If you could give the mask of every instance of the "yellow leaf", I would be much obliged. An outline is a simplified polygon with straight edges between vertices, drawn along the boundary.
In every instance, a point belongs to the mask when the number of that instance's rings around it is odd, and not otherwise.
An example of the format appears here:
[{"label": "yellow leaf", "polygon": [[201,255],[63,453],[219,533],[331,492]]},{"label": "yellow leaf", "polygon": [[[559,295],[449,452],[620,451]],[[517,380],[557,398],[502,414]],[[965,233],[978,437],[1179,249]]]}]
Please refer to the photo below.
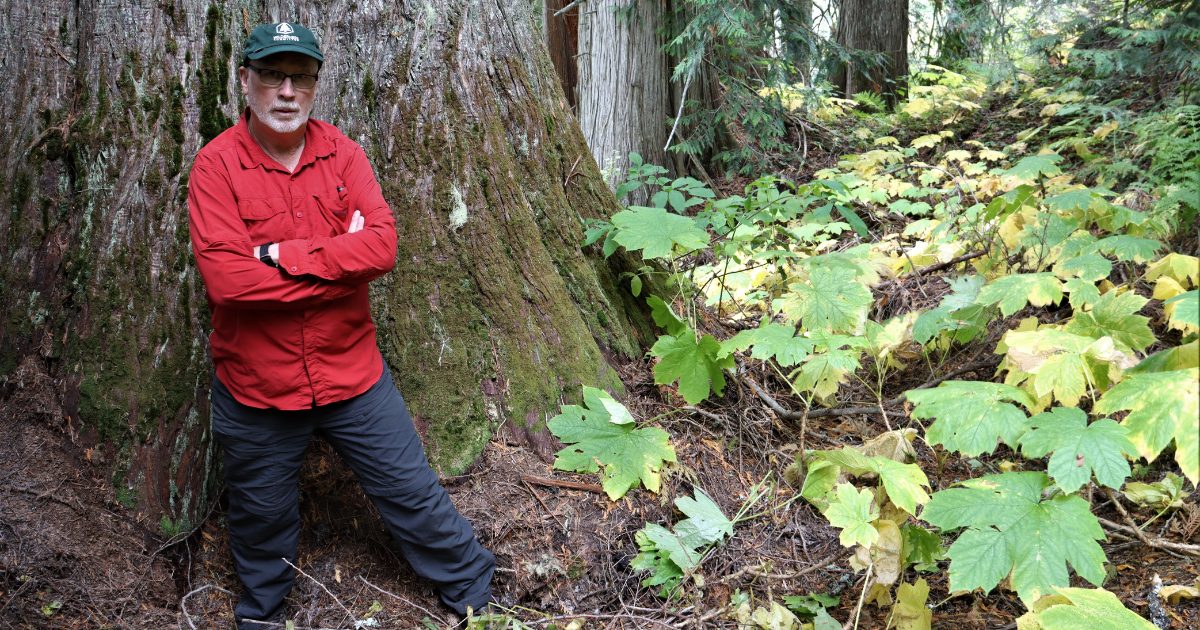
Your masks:
[{"label": "yellow leaf", "polygon": [[858,562],[865,566],[873,563],[877,584],[884,585],[890,585],[898,579],[901,573],[902,565],[900,556],[902,543],[902,535],[894,521],[880,519],[872,524],[879,533],[879,539],[868,549],[860,545],[856,549],[856,555]]},{"label": "yellow leaf", "polygon": [[1200,282],[1200,258],[1174,253],[1170,253],[1147,267],[1144,277],[1145,280],[1152,280],[1161,276],[1172,278],[1179,283],[1181,287],[1187,282],[1189,286],[1196,287]]},{"label": "yellow leaf", "polygon": [[932,147],[939,143],[943,140],[942,136],[935,134],[931,134],[929,135],[921,136],[913,141],[910,146],[913,148],[921,148]]},{"label": "yellow leaf", "polygon": [[950,130],[944,130],[940,132],[939,131],[939,135],[945,138],[948,138],[954,136],[954,132]]},{"label": "yellow leaf", "polygon": [[1062,105],[1058,103],[1052,103],[1043,107],[1040,113],[1040,116],[1045,117],[1049,117],[1053,116],[1061,109]]},{"label": "yellow leaf", "polygon": [[1029,99],[1040,99],[1051,91],[1051,88],[1047,87],[1043,87],[1033,90],[1029,95]]},{"label": "yellow leaf", "polygon": [[[1153,299],[1168,300],[1187,291],[1178,281],[1173,278],[1165,275],[1157,279],[1153,295]],[[1166,306],[1164,310],[1169,309],[1173,310],[1174,304]],[[1168,317],[1173,313],[1167,312]]]},{"label": "yellow leaf", "polygon": [[918,117],[933,109],[933,103],[923,98],[915,98],[905,105],[902,112]]},{"label": "yellow leaf", "polygon": [[1178,604],[1183,599],[1190,599],[1200,597],[1200,589],[1193,586],[1175,585],[1169,585],[1163,587],[1160,592],[1160,596],[1170,604]]},{"label": "yellow leaf", "polygon": [[1007,155],[1002,152],[988,149],[980,149],[978,156],[982,159],[989,161],[998,161],[1007,158]]},{"label": "yellow leaf", "polygon": [[1011,118],[1019,118],[1024,116],[1025,112],[1024,108],[1018,108],[1011,109],[1006,115]]},{"label": "yellow leaf", "polygon": [[1101,140],[1105,139],[1108,134],[1119,128],[1119,121],[1113,120],[1096,128],[1093,133],[1093,137]]},{"label": "yellow leaf", "polygon": [[874,145],[881,146],[898,145],[899,141],[895,137],[889,136],[886,136],[878,138],[874,141]]},{"label": "yellow leaf", "polygon": [[960,150],[952,150],[947,152],[945,156],[948,160],[952,160],[962,162],[969,160],[971,157],[970,151],[963,150],[959,149]]}]

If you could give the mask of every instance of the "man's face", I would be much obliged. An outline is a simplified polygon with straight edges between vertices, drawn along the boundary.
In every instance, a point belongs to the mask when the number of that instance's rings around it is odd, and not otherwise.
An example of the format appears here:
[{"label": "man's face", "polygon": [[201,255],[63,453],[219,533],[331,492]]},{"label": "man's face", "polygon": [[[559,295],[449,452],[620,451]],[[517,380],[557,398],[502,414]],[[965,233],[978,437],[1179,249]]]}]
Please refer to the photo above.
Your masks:
[{"label": "man's face", "polygon": [[[307,122],[316,92],[316,86],[306,90],[296,88],[290,78],[286,79],[278,86],[267,85],[259,72],[243,67],[238,70],[242,90],[255,117],[270,129],[278,133],[290,133],[299,129]],[[300,74],[317,75],[320,66],[316,59],[296,52],[282,52],[257,60],[249,60],[249,65],[265,70],[273,70],[287,74]]]}]

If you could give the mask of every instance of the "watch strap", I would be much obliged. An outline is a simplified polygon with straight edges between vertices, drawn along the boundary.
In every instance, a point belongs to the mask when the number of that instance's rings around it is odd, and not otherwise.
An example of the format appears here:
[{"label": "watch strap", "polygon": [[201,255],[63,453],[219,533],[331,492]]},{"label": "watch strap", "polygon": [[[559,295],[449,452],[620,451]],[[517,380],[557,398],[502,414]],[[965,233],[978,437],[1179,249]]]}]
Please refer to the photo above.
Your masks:
[{"label": "watch strap", "polygon": [[274,243],[267,243],[260,246],[258,254],[260,261],[272,267],[276,267],[278,266],[271,257],[269,251],[269,247]]}]

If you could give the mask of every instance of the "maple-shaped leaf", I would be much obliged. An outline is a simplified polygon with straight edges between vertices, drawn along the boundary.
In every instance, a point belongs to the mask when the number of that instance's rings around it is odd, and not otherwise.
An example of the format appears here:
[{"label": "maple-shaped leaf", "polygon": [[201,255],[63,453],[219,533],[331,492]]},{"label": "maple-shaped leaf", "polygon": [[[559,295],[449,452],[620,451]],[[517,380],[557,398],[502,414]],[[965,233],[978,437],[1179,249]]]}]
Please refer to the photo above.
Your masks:
[{"label": "maple-shaped leaf", "polygon": [[1043,177],[1053,177],[1061,174],[1061,170],[1055,165],[1063,159],[1059,154],[1050,153],[1045,155],[1031,156],[1024,157],[1012,167],[1003,172],[1005,177],[1014,177],[1026,184],[1035,184]]},{"label": "maple-shaped leaf", "polygon": [[1056,264],[1056,270],[1060,272],[1060,276],[1064,273],[1073,275],[1088,283],[1094,283],[1107,278],[1112,272],[1112,262],[1097,253],[1090,253],[1068,259]]},{"label": "maple-shaped leaf", "polygon": [[1132,470],[1122,453],[1137,456],[1136,446],[1126,438],[1129,430],[1110,419],[1100,419],[1088,425],[1086,413],[1076,408],[1056,407],[1050,411],[1034,415],[1029,422],[1033,429],[1020,438],[1021,451],[1026,457],[1041,458],[1052,452],[1048,466],[1048,473],[1065,492],[1072,493],[1089,482],[1093,473],[1099,483],[1118,490]]},{"label": "maple-shaped leaf", "polygon": [[949,381],[936,388],[908,391],[905,395],[907,400],[916,405],[912,415],[919,419],[938,418],[928,429],[927,438],[931,444],[941,444],[947,448],[971,456],[992,452],[997,447],[997,437],[1011,446],[1015,446],[1019,438],[1028,429],[1028,419],[1024,412],[1008,401],[1019,402],[1027,408],[1034,407],[1034,400],[1025,392],[1015,387],[998,383],[965,381]]},{"label": "maple-shaped leaf", "polygon": [[1195,484],[1200,483],[1200,413],[1200,368],[1191,368],[1180,370],[1132,375],[1105,393],[1095,407],[1095,413],[1108,414],[1129,410],[1121,424],[1130,430],[1129,439],[1137,448],[1138,453],[1148,461],[1153,461],[1174,438],[1176,445],[1175,458],[1185,475]]},{"label": "maple-shaped leaf", "polygon": [[951,591],[970,591],[976,588],[989,592],[1011,573],[1011,584],[1027,607],[1057,586],[1069,586],[1068,562],[1083,579],[1098,585],[1105,579],[1104,553],[1096,542],[1105,536],[1087,501],[1074,495],[1059,495],[1045,500],[1042,493],[1050,484],[1050,478],[1042,472],[1018,472],[988,476],[963,482],[962,487],[936,492],[920,516],[923,520],[943,530],[966,528],[948,551],[951,561],[949,572]]},{"label": "maple-shaped leaf", "polygon": [[982,275],[970,275],[948,281],[953,293],[945,297],[939,307],[921,314],[914,323],[912,333],[913,339],[923,345],[940,332],[945,331],[952,332],[951,339],[956,342],[966,343],[985,330],[985,326],[991,318],[987,308],[976,303],[979,293],[987,282]]},{"label": "maple-shaped leaf", "polygon": [[826,398],[835,393],[839,384],[845,380],[847,376],[860,367],[858,351],[832,349],[825,352],[813,355],[799,368],[790,375],[798,389],[802,391],[813,391],[820,398]]},{"label": "maple-shaped leaf", "polygon": [[[1070,603],[1053,604],[1039,611],[1030,613],[1043,630],[1157,630],[1157,627],[1130,610],[1113,594],[1103,589],[1092,589],[1057,587],[1053,590],[1067,599]],[[1019,618],[1017,625],[1022,628],[1022,622]]]},{"label": "maple-shaped leaf", "polygon": [[859,333],[864,325],[867,307],[873,302],[870,289],[855,280],[856,272],[843,268],[816,268],[811,271],[808,283],[795,283],[790,286],[793,293],[784,300],[783,310],[793,321],[800,320],[806,330],[817,330]]},{"label": "maple-shaped leaf", "polygon": [[1063,291],[1069,294],[1069,303],[1074,310],[1082,310],[1086,305],[1095,303],[1101,297],[1101,293],[1095,283],[1084,280],[1080,278],[1071,278],[1064,283],[1063,287]]},{"label": "maple-shaped leaf", "polygon": [[596,473],[603,464],[602,486],[612,500],[618,499],[640,483],[653,492],[658,492],[660,485],[659,471],[663,463],[676,461],[676,454],[665,431],[655,427],[637,429],[634,422],[617,424],[613,420],[609,409],[586,409],[575,405],[562,406],[562,412],[547,423],[551,433],[568,446],[556,453],[555,469],[579,472]]},{"label": "maple-shaped leaf", "polygon": [[1154,258],[1156,252],[1164,247],[1162,243],[1156,240],[1126,235],[1115,235],[1097,241],[1090,246],[1092,250],[1115,256],[1122,261],[1140,263],[1146,262]]},{"label": "maple-shaped leaf", "polygon": [[1099,197],[1095,193],[1088,189],[1076,189],[1053,196],[1047,198],[1043,203],[1048,209],[1059,212],[1070,212],[1076,210],[1087,210],[1092,204],[1094,197]]},{"label": "maple-shaped leaf", "polygon": [[896,601],[888,618],[886,629],[896,628],[900,630],[931,630],[932,611],[926,604],[930,589],[924,578],[919,578],[914,584],[901,583],[897,589]]},{"label": "maple-shaped leaf", "polygon": [[722,394],[725,384],[723,369],[735,367],[735,359],[731,356],[722,356],[720,343],[711,335],[704,335],[699,341],[691,328],[685,328],[678,336],[660,336],[649,354],[662,359],[654,366],[655,384],[670,384],[679,379],[679,392],[690,406],[708,398],[710,387],[718,395]]},{"label": "maple-shaped leaf", "polygon": [[1007,356],[1002,368],[1010,370],[1005,382],[1014,386],[1028,381],[1028,386],[1038,399],[1052,395],[1065,405],[1076,406],[1080,398],[1091,389],[1106,389],[1109,384],[1110,368],[1126,369],[1136,365],[1137,358],[1117,347],[1111,336],[1095,339],[1052,329],[1010,331],[1003,339]]},{"label": "maple-shaped leaf", "polygon": [[835,501],[831,501],[825,515],[831,524],[841,529],[840,542],[844,547],[853,547],[856,543],[868,548],[878,540],[879,532],[871,523],[880,517],[874,505],[874,496],[868,489],[858,490],[851,484],[843,483],[836,487]]},{"label": "maple-shaped leaf", "polygon": [[916,512],[917,506],[927,502],[930,498],[922,488],[929,488],[929,481],[918,465],[898,462],[886,457],[868,457],[848,446],[839,451],[820,451],[817,455],[857,476],[867,472],[872,472],[878,474],[892,502],[911,514]]},{"label": "maple-shaped leaf", "polygon": [[1037,306],[1045,306],[1059,301],[1062,297],[1062,283],[1052,272],[1031,273],[1002,276],[991,282],[980,291],[977,301],[982,304],[992,304],[999,303],[1002,314],[1007,317],[1018,311],[1028,303]]},{"label": "maple-shaped leaf", "polygon": [[667,330],[668,334],[678,336],[682,331],[688,327],[688,323],[676,315],[671,306],[658,296],[650,295],[647,299],[647,304],[652,308],[652,317],[657,325]]},{"label": "maple-shaped leaf", "polygon": [[1170,314],[1170,328],[1178,329],[1186,331],[1189,326],[1193,328],[1200,327],[1200,290],[1193,290],[1174,297],[1164,302],[1164,310]]},{"label": "maple-shaped leaf", "polygon": [[1097,339],[1107,336],[1134,350],[1141,351],[1156,341],[1153,331],[1148,327],[1149,318],[1135,314],[1149,301],[1130,290],[1119,294],[1116,290],[1110,290],[1098,299],[1090,311],[1077,311],[1072,319],[1064,328],[1065,332]]},{"label": "maple-shaped leaf", "polygon": [[618,228],[613,237],[614,241],[631,251],[641,249],[644,260],[670,256],[676,244],[685,250],[699,249],[707,246],[709,241],[708,233],[696,227],[695,221],[691,218],[671,213],[662,208],[640,207],[636,206],[613,215],[611,221]]},{"label": "maple-shaped leaf", "polygon": [[719,542],[733,533],[733,524],[703,491],[695,489],[695,499],[684,496],[677,498],[674,504],[688,517],[674,525],[674,532],[656,524],[647,524],[636,536],[640,552],[631,563],[632,569],[653,571],[652,575],[642,582],[644,586],[665,586],[660,595],[664,596],[687,575],[691,574],[699,565],[708,546]]},{"label": "maple-shaped leaf", "polygon": [[721,342],[721,352],[723,356],[753,347],[752,357],[762,360],[773,358],[782,366],[786,367],[799,364],[813,352],[814,344],[809,338],[795,335],[795,327],[776,323],[769,323],[763,327],[741,331],[731,339]]}]

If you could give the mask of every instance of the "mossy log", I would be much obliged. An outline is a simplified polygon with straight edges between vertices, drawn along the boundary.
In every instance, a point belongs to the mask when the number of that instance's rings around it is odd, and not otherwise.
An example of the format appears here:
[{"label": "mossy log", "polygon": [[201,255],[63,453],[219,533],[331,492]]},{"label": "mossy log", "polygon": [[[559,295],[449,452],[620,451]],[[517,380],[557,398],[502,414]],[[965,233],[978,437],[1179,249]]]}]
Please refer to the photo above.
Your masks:
[{"label": "mossy log", "polygon": [[618,208],[566,103],[526,0],[426,0],[403,2],[249,2],[48,0],[4,3],[8,32],[24,34],[0,42],[0,104],[6,132],[0,141],[1,198],[7,211],[0,213],[0,367],[6,396],[23,386],[16,367],[33,365],[59,396],[62,425],[83,454],[117,486],[117,496],[170,535],[197,521],[220,487],[219,461],[209,434],[209,313],[187,234],[186,186],[191,160],[202,143],[236,120],[244,105],[235,81],[239,52],[249,31],[260,22],[293,21],[313,28],[326,52],[313,116],[333,123],[365,148],[395,215],[400,242],[396,268],[370,286],[380,347],[426,439],[433,465],[448,474],[466,467],[502,423],[546,452],[544,422],[584,384],[621,390],[609,359],[637,354],[650,329],[634,298],[617,283],[630,259],[605,260],[595,246],[580,249],[584,219],[608,216]]}]

